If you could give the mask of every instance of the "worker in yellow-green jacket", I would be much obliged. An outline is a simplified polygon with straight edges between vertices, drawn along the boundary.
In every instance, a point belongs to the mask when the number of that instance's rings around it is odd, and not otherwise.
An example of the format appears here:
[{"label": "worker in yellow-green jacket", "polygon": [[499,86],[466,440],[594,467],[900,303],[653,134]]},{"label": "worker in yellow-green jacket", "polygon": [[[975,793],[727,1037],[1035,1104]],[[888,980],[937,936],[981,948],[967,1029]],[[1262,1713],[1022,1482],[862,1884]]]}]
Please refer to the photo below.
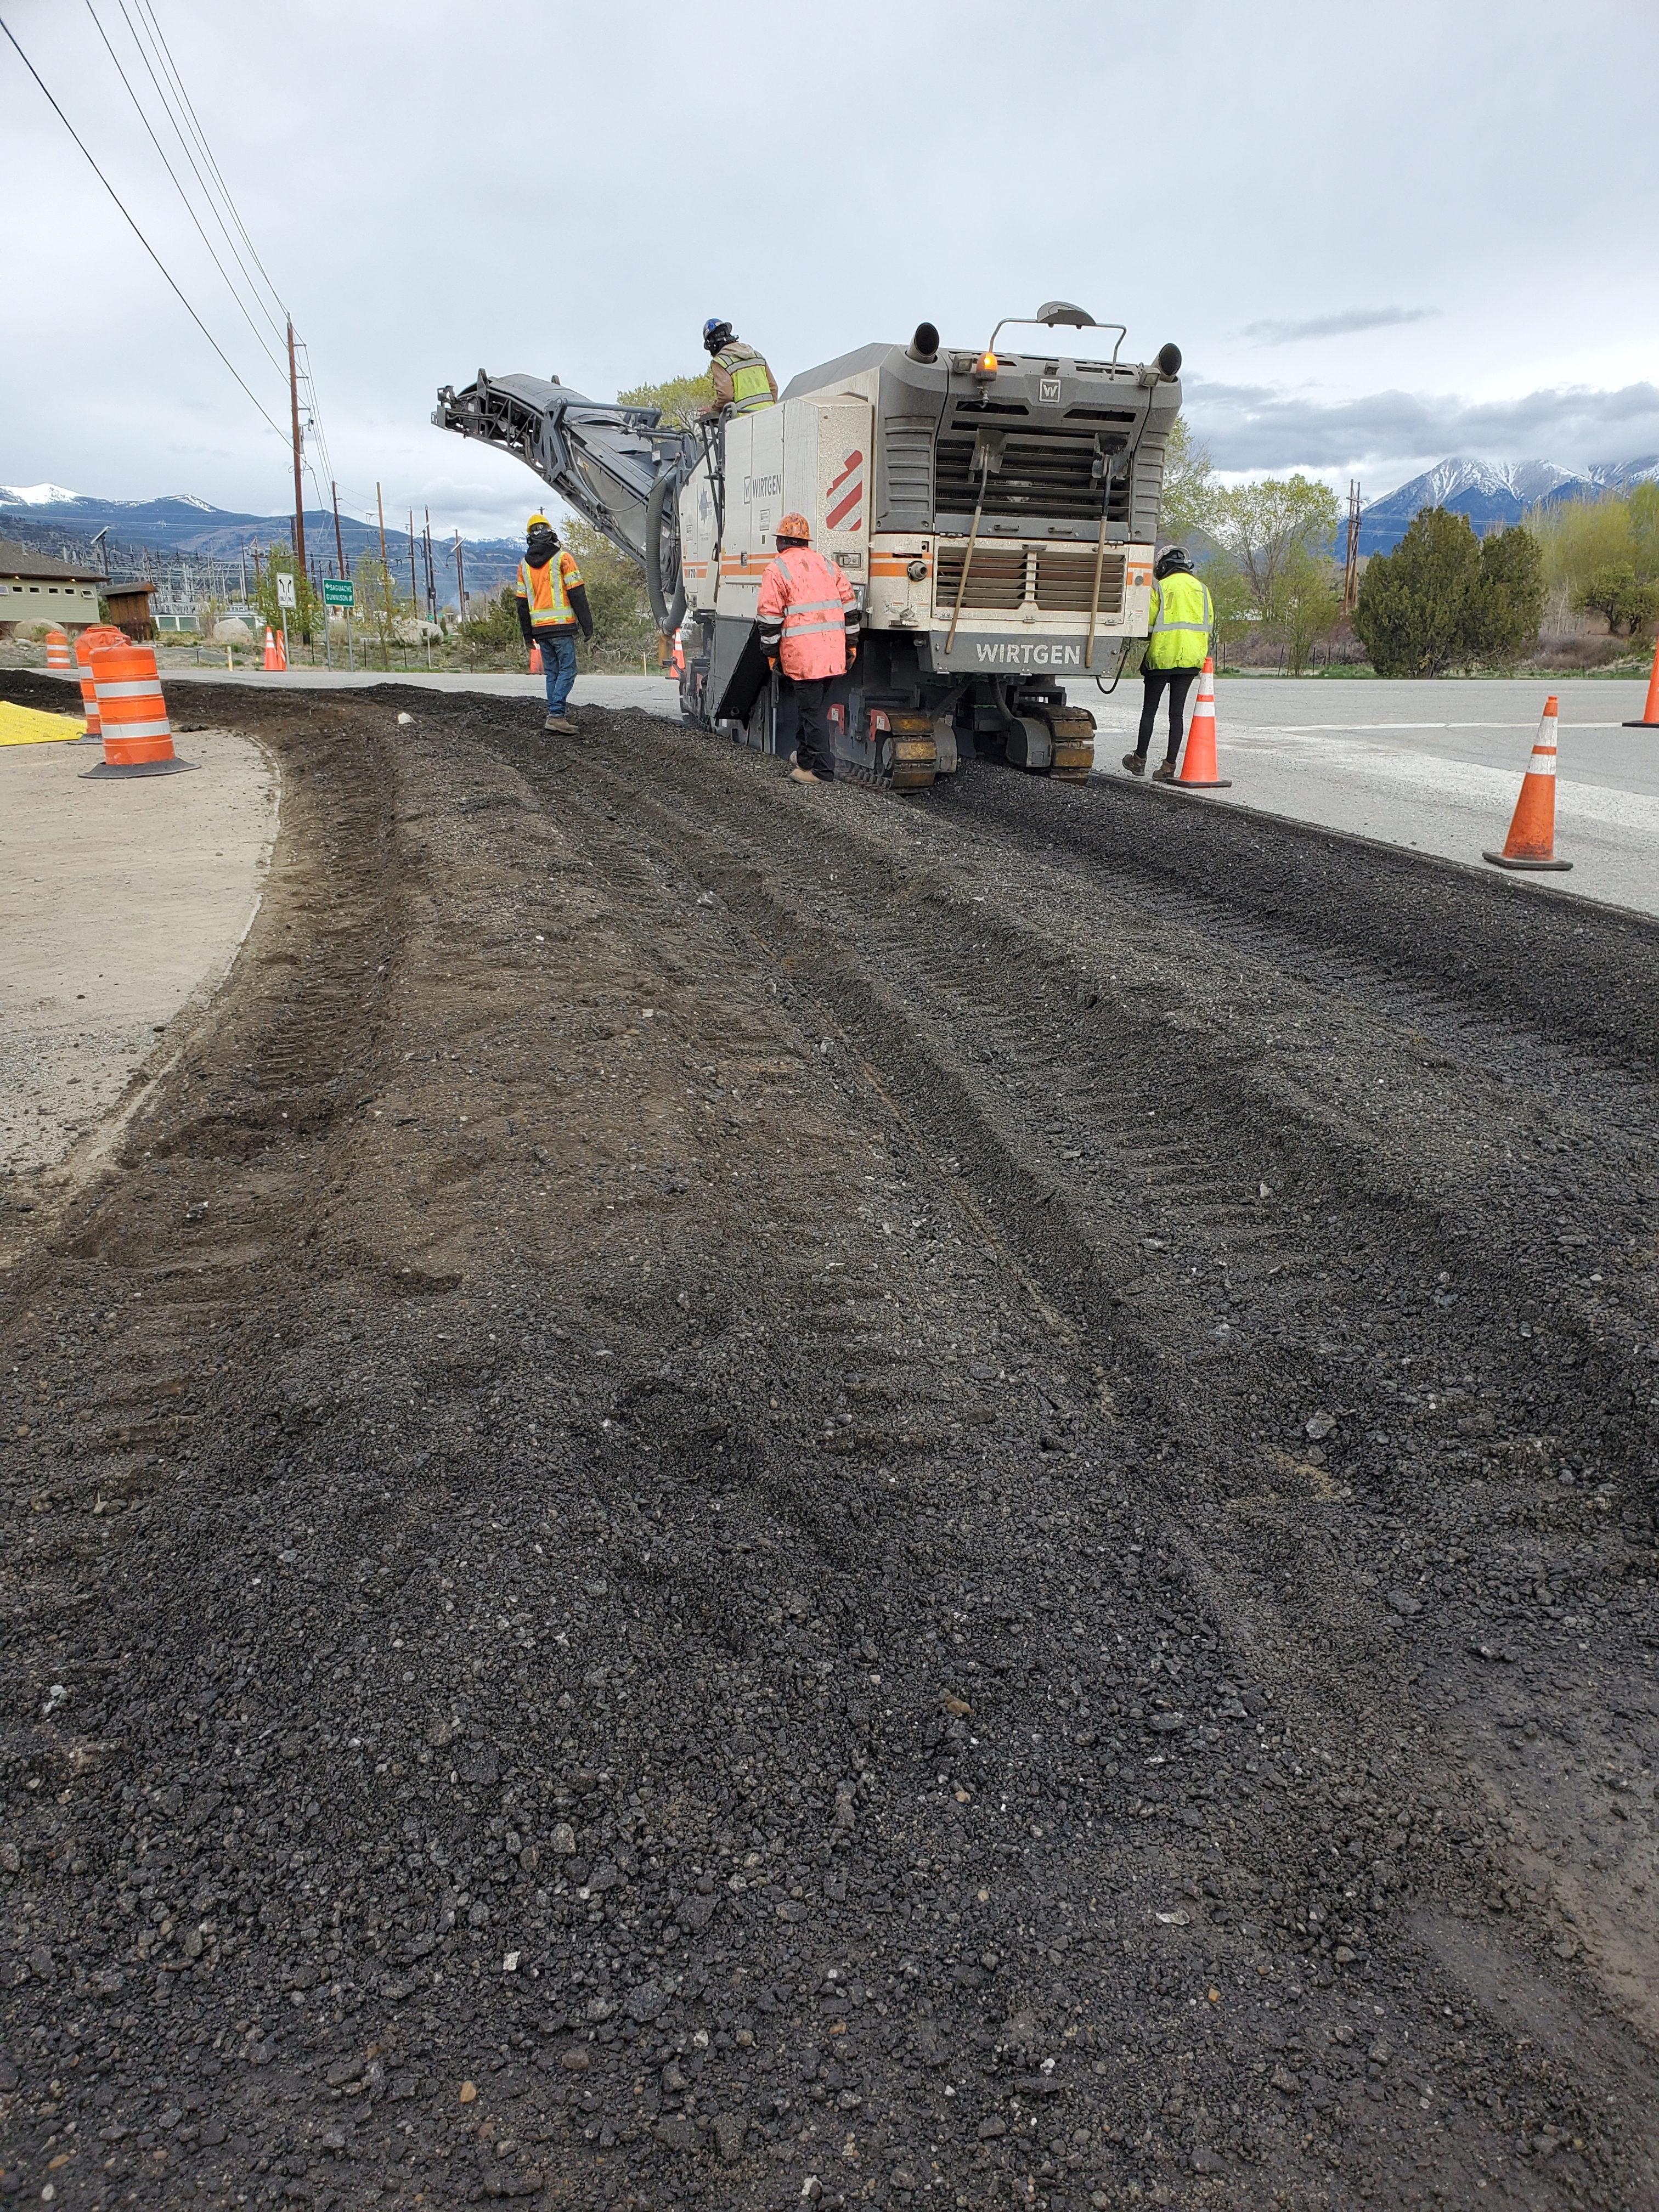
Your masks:
[{"label": "worker in yellow-green jacket", "polygon": [[731,322],[711,317],[703,326],[703,343],[711,358],[711,374],[714,394],[714,405],[702,411],[707,418],[717,418],[728,409],[739,415],[757,411],[776,402],[777,384],[767,362],[755,349],[734,337]]},{"label": "worker in yellow-green jacket", "polygon": [[1143,702],[1135,750],[1123,757],[1122,765],[1133,776],[1143,775],[1160,698],[1167,690],[1169,699],[1166,758],[1154,772],[1154,780],[1173,781],[1184,732],[1184,713],[1188,695],[1209,653],[1215,620],[1212,599],[1183,548],[1168,547],[1154,564],[1150,633],[1142,663]]}]

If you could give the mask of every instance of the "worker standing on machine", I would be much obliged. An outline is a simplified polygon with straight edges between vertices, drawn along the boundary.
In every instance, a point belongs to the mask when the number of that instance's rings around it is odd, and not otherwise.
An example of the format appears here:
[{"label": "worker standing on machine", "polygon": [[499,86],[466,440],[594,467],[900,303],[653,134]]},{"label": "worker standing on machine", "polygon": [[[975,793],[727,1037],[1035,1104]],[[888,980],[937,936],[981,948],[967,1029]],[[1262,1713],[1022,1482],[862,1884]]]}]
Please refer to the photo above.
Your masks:
[{"label": "worker standing on machine", "polygon": [[579,624],[584,635],[591,640],[593,626],[583,580],[574,558],[562,549],[545,514],[538,512],[528,520],[526,556],[520,565],[515,589],[520,624],[526,642],[539,648],[546,681],[547,713],[544,730],[561,734],[576,735],[575,725],[566,717],[565,708],[577,673],[575,633]]},{"label": "worker standing on machine", "polygon": [[1210,650],[1210,636],[1214,626],[1214,609],[1207,586],[1194,574],[1192,561],[1184,549],[1171,546],[1155,561],[1149,638],[1142,661],[1143,702],[1135,751],[1123,757],[1122,766],[1134,777],[1143,774],[1160,698],[1167,690],[1169,700],[1166,758],[1154,772],[1154,781],[1173,781],[1183,736],[1184,709],[1188,694]]},{"label": "worker standing on machine", "polygon": [[711,357],[714,398],[714,407],[703,410],[706,416],[716,417],[728,409],[740,415],[752,412],[775,404],[779,392],[769,364],[756,349],[734,337],[731,323],[712,318],[703,326],[703,343]]},{"label": "worker standing on machine", "polygon": [[824,708],[830,683],[856,663],[860,617],[852,589],[841,568],[810,547],[810,526],[803,514],[790,512],[781,519],[775,539],[777,556],[764,573],[758,599],[759,635],[770,666],[784,677],[796,726],[795,748],[791,754],[793,780],[804,785],[834,780],[835,769]]}]

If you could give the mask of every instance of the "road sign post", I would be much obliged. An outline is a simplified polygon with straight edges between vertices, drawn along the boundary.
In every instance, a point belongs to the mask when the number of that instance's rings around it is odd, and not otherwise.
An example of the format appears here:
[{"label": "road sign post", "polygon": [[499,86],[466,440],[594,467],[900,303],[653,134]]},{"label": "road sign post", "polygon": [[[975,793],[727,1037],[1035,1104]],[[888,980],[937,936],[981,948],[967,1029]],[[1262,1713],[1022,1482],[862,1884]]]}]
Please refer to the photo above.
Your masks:
[{"label": "road sign post", "polygon": [[324,580],[323,592],[326,608],[342,607],[345,610],[347,630],[349,670],[355,668],[352,644],[351,614],[355,603],[355,585],[353,580],[329,578]]},{"label": "road sign post", "polygon": [[294,573],[278,570],[276,574],[277,599],[281,617],[283,641],[283,655],[284,666],[289,664],[289,644],[288,612],[298,605]]}]

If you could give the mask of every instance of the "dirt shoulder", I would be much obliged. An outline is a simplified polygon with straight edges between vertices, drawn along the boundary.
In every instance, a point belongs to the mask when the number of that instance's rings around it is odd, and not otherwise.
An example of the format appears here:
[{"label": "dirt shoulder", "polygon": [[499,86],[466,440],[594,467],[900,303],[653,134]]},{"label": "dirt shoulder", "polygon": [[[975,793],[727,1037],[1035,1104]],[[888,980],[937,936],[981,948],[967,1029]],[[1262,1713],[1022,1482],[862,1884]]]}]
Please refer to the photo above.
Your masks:
[{"label": "dirt shoulder", "polygon": [[1653,930],[1560,902],[1503,902],[1464,872],[1255,818],[1171,811],[1144,791],[1053,789],[981,769],[920,805],[787,786],[775,764],[632,715],[584,713],[581,743],[550,750],[533,706],[414,692],[238,699],[234,715],[282,763],[285,818],[264,906],[216,1015],[129,1129],[118,1162],[58,1219],[25,1221],[9,1285],[0,1873],[11,1931],[0,2021],[6,2173],[58,2202],[441,2203],[520,2195],[552,2204],[1132,2203],[1638,2203],[1652,2194],[1652,1857]]}]

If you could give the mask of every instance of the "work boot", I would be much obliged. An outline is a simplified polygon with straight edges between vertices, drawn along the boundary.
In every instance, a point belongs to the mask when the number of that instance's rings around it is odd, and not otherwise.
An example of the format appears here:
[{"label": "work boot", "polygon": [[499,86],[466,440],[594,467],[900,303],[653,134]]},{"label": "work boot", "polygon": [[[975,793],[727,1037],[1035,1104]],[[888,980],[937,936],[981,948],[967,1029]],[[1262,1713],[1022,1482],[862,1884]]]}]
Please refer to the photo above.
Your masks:
[{"label": "work boot", "polygon": [[544,732],[554,732],[561,728],[560,721],[550,712],[546,716],[543,726]]},{"label": "work boot", "polygon": [[563,735],[578,735],[577,726],[566,716],[562,714],[558,716],[549,715],[544,726],[544,729]]},{"label": "work boot", "polygon": [[1176,769],[1175,763],[1166,760],[1159,764],[1153,773],[1152,780],[1165,782],[1173,782],[1176,777]]},{"label": "work boot", "polygon": [[795,763],[790,769],[791,781],[805,785],[816,785],[826,780],[805,768]]},{"label": "work boot", "polygon": [[1143,775],[1145,769],[1145,757],[1138,752],[1132,752],[1122,757],[1122,766],[1130,775],[1138,778]]}]

